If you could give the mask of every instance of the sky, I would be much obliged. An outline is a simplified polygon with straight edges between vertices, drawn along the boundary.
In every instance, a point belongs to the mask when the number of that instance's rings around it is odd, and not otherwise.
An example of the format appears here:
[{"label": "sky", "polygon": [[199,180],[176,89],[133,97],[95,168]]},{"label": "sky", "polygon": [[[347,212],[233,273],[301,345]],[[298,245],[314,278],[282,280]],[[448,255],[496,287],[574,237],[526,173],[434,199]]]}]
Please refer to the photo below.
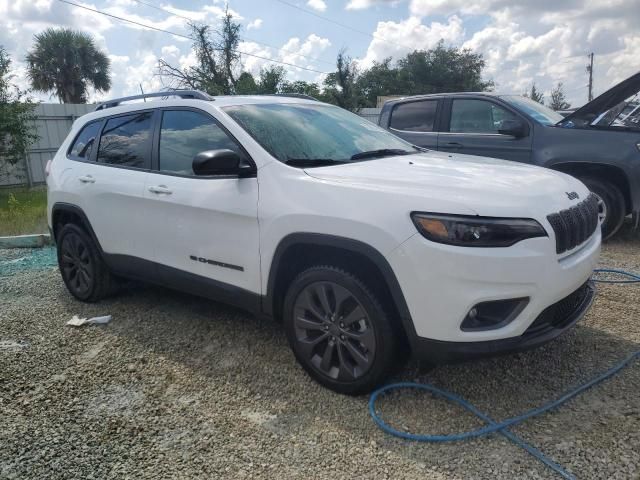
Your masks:
[{"label": "sky", "polygon": [[[576,107],[586,102],[588,77],[586,69],[589,53],[594,52],[594,94],[598,95],[640,69],[640,32],[637,21],[640,17],[640,0],[260,0],[102,0],[69,0],[74,3],[180,35],[188,35],[187,18],[217,28],[226,5],[242,26],[240,50],[245,68],[255,74],[272,59],[285,62],[289,80],[322,81],[326,73],[334,70],[336,54],[343,48],[363,69],[387,57],[398,59],[415,49],[432,49],[442,38],[446,45],[467,48],[483,55],[486,62],[484,77],[495,82],[497,91],[519,93],[529,89],[533,82],[548,96],[554,85],[562,81],[569,101]],[[161,90],[167,83],[155,74],[159,57],[182,68],[195,62],[188,38],[148,29],[56,0],[0,0],[0,44],[7,49],[13,60],[14,82],[28,88],[24,59],[33,42],[33,35],[49,27],[68,27],[84,31],[93,36],[97,45],[111,58],[113,88],[106,94],[91,92],[92,101],[139,93],[140,84],[145,92]],[[59,101],[48,94],[35,94],[36,98],[49,102]]]}]

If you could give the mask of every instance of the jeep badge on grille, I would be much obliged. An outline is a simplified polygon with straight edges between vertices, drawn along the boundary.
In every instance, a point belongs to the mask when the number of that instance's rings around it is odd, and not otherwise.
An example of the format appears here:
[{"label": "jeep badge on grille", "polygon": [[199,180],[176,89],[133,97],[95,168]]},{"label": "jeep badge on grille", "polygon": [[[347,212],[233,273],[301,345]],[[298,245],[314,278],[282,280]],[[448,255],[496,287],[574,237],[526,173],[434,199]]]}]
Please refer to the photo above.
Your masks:
[{"label": "jeep badge on grille", "polygon": [[570,192],[565,192],[570,200],[572,200],[579,199],[579,195],[574,191]]}]

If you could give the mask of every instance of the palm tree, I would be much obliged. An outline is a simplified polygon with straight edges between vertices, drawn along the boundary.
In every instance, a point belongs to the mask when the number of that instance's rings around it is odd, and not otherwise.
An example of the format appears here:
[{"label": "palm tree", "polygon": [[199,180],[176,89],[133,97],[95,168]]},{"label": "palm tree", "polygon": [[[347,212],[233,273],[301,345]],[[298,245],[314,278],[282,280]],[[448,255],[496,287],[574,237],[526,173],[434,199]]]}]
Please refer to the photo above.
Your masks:
[{"label": "palm tree", "polygon": [[35,35],[35,43],[32,50],[27,54],[28,75],[32,88],[36,91],[45,92],[53,92],[59,98],[62,103],[86,103],[88,94],[88,86],[93,87],[96,91],[105,92],[111,88],[110,71],[110,59],[98,49],[90,35],[69,29],[54,29],[50,28],[39,34]]}]

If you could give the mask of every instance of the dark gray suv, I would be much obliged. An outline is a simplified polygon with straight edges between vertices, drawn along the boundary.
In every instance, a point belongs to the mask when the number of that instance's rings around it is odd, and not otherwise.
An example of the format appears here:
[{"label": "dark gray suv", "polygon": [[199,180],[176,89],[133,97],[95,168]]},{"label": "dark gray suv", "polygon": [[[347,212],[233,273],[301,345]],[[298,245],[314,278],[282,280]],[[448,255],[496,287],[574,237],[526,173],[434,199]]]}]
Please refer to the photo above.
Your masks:
[{"label": "dark gray suv", "polygon": [[413,144],[430,149],[505,159],[534,164],[558,170],[575,176],[597,195],[604,237],[609,238],[620,228],[626,215],[633,214],[637,226],[640,215],[640,72],[619,84],[579,109],[565,117],[538,103],[518,95],[503,95],[492,93],[449,93],[408,97],[392,100],[384,104],[379,119],[380,125]]}]

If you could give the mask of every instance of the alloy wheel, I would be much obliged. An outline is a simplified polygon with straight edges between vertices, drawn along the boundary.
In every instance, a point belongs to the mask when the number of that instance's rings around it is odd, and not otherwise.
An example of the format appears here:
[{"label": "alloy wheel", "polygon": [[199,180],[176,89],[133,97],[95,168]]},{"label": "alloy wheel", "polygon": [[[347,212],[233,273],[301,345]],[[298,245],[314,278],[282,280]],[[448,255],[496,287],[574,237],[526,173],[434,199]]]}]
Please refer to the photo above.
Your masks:
[{"label": "alloy wheel", "polygon": [[69,287],[73,289],[78,296],[85,296],[93,286],[94,270],[89,250],[81,238],[76,233],[70,233],[64,236],[60,249],[60,266]]},{"label": "alloy wheel", "polygon": [[340,381],[351,382],[363,376],[371,367],[375,357],[376,350],[375,333],[365,309],[352,293],[341,285],[333,282],[324,281],[309,284],[298,294],[294,306],[294,328],[296,341],[300,352],[316,370],[329,378]]}]

